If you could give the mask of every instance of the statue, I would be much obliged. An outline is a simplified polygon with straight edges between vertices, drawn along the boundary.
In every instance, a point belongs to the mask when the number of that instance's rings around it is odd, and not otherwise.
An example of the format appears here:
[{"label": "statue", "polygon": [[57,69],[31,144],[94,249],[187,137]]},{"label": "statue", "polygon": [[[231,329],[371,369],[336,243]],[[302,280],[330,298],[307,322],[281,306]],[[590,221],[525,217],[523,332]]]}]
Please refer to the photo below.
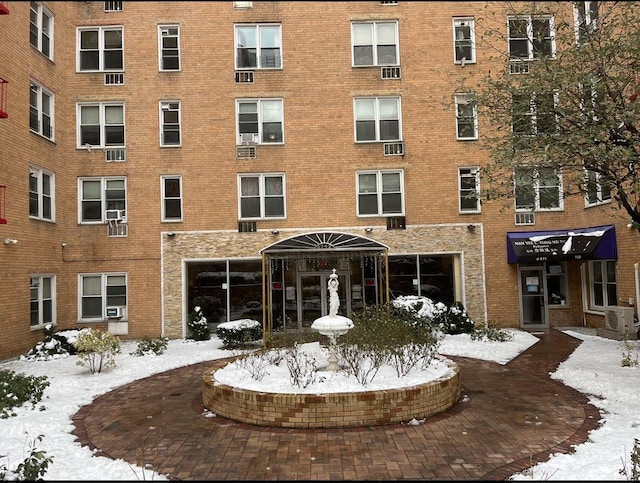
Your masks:
[{"label": "statue", "polygon": [[329,295],[329,315],[333,316],[337,315],[339,304],[338,286],[339,286],[338,276],[336,273],[336,269],[334,268],[332,273],[329,277],[328,285]]}]

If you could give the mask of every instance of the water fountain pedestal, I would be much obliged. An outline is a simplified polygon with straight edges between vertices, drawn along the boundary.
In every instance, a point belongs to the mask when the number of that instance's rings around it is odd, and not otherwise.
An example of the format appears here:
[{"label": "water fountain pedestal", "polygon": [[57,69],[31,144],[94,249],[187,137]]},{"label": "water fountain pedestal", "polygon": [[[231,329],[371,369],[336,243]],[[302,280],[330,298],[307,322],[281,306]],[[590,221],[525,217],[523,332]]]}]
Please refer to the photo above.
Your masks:
[{"label": "water fountain pedestal", "polygon": [[329,350],[328,366],[324,369],[328,371],[336,371],[340,369],[335,349],[336,347],[336,340],[338,336],[346,334],[353,326],[353,321],[346,317],[337,315],[339,304],[338,287],[339,283],[335,268],[329,278],[328,289],[330,294],[329,307],[329,315],[323,316],[316,319],[311,326],[311,328],[328,337],[330,341]]}]

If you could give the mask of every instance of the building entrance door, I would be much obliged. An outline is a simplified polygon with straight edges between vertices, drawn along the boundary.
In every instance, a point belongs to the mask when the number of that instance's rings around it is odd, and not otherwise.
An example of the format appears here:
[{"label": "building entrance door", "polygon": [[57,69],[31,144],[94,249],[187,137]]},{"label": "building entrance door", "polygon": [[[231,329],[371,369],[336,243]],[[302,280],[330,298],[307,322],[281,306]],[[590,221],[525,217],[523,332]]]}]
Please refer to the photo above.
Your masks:
[{"label": "building entrance door", "polygon": [[[303,327],[310,327],[316,319],[329,314],[328,303],[328,283],[331,272],[328,271],[324,272],[298,272],[298,287],[297,291],[298,295],[298,319],[301,323]],[[340,304],[338,315],[348,316],[350,310],[351,302],[348,271],[337,271],[339,284],[338,289]]]},{"label": "building entrance door", "polygon": [[520,326],[525,329],[540,328],[548,328],[548,311],[545,269],[544,267],[519,267],[520,305]]}]

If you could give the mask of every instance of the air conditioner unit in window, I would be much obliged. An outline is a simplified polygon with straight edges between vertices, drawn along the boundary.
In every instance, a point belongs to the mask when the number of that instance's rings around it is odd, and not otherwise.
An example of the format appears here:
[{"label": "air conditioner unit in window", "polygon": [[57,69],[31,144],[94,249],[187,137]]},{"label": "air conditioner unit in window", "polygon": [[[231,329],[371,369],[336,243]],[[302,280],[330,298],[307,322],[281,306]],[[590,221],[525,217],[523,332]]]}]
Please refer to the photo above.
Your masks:
[{"label": "air conditioner unit in window", "polygon": [[240,141],[242,145],[246,145],[255,144],[258,142],[258,133],[241,133],[240,136]]},{"label": "air conditioner unit in window", "polygon": [[605,309],[605,329],[615,331],[620,335],[624,335],[625,333],[631,338],[636,339],[638,330],[634,324],[634,315],[635,311],[634,307],[611,306]]},{"label": "air conditioner unit in window", "polygon": [[125,217],[125,210],[114,209],[110,209],[105,211],[105,217],[107,221],[122,221]]},{"label": "air conditioner unit in window", "polygon": [[119,319],[123,317],[124,315],[124,307],[120,306],[107,306],[106,309],[106,317],[110,319]]}]

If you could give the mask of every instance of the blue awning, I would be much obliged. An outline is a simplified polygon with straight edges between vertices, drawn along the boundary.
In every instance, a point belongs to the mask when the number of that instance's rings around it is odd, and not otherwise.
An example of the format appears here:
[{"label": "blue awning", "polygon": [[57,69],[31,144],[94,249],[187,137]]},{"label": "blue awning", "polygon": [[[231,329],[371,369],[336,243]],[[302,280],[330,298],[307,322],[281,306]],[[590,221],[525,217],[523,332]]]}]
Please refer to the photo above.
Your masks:
[{"label": "blue awning", "polygon": [[617,247],[614,224],[594,227],[573,229],[527,232],[507,232],[507,248],[508,264],[523,263],[576,260],[595,260],[600,259],[617,260]]}]

